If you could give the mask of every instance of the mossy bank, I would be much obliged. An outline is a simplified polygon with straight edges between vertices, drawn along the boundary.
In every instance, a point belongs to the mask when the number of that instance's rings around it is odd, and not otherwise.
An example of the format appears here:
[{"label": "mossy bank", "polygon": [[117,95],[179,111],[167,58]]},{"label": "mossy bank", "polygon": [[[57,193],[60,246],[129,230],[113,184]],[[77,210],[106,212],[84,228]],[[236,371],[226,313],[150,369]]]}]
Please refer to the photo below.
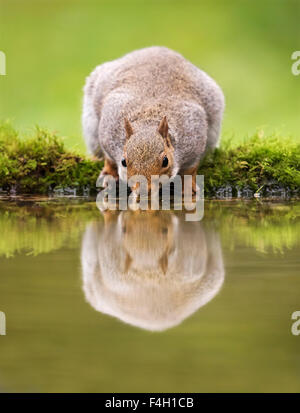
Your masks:
[{"label": "mossy bank", "polygon": [[[96,180],[104,163],[77,154],[65,148],[63,140],[53,133],[37,128],[31,137],[20,137],[18,133],[8,122],[0,124],[0,190],[7,193],[28,194],[42,194],[57,193],[82,195],[96,193]],[[240,145],[233,147],[225,145],[206,156],[199,169],[199,174],[203,174],[205,178],[205,195],[214,198],[263,196],[274,195],[288,197],[298,197],[300,184],[300,144],[292,140],[273,135],[264,137],[259,132]]]},{"label": "mossy bank", "polygon": [[95,184],[103,163],[91,160],[66,149],[62,139],[55,134],[45,131],[37,127],[32,137],[23,138],[19,136],[16,130],[8,123],[2,123],[0,126],[0,187],[2,191],[23,194],[47,194],[53,192],[57,192],[68,189],[70,193],[83,194],[90,189],[95,188]]}]

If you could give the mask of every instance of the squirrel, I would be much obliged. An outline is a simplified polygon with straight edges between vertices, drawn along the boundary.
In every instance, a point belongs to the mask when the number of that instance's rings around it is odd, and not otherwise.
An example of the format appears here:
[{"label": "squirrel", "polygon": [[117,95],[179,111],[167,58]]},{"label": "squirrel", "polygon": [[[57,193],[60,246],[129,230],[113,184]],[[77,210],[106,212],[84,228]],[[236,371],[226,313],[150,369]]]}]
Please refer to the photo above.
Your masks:
[{"label": "squirrel", "polygon": [[98,65],[87,79],[84,89],[82,123],[84,136],[88,150],[96,157],[104,159],[104,167],[100,175],[104,178],[108,176],[125,180],[135,175],[142,175],[147,178],[148,190],[151,190],[151,175],[166,175],[172,179],[177,175],[192,175],[193,192],[196,191],[196,175],[199,164],[204,155],[209,148],[215,148],[218,144],[224,108],[224,96],[221,89],[213,79],[178,53],[165,47],[150,47],[134,51],[118,59]]}]

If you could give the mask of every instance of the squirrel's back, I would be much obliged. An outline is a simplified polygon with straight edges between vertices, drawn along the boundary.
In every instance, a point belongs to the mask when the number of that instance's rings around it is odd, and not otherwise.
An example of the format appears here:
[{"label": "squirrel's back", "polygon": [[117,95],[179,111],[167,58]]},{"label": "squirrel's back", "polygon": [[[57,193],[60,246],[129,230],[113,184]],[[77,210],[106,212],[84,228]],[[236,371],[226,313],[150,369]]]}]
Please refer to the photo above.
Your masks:
[{"label": "squirrel's back", "polygon": [[[207,74],[195,66],[178,53],[165,47],[155,46],[134,51],[116,60],[102,64],[95,69],[87,80],[85,91],[86,94],[92,94],[100,105],[107,94],[119,88],[125,89],[136,96],[140,100],[145,100],[145,98],[171,99],[191,99],[203,105],[206,109],[211,109],[210,104],[213,97],[211,93],[212,89],[220,89],[214,80],[210,78]],[[223,104],[223,95],[221,91],[219,104]]]},{"label": "squirrel's back", "polygon": [[215,147],[218,141],[222,116],[224,107],[224,97],[220,88],[212,78],[191,63],[178,53],[164,47],[151,47],[134,51],[116,60],[102,64],[95,69],[87,79],[85,88],[83,120],[84,134],[90,151],[96,154],[104,154],[118,163],[122,156],[122,152],[125,141],[124,117],[128,118],[133,125],[134,131],[147,125],[157,125],[163,116],[167,116],[171,139],[175,149],[175,158],[187,167],[190,163],[190,157],[200,159],[207,147]]}]

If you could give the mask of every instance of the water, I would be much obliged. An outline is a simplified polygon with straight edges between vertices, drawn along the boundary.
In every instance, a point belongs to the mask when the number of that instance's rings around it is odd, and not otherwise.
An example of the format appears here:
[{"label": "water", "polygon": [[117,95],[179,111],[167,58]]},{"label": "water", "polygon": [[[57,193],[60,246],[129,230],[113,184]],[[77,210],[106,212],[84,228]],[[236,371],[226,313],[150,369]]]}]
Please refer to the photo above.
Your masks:
[{"label": "water", "polygon": [[101,215],[94,202],[23,200],[16,202],[0,202],[0,310],[6,314],[6,336],[0,336],[0,390],[12,392],[167,392],[300,391],[300,337],[291,333],[291,314],[300,309],[299,239],[299,203],[215,201],[205,203],[205,218],[200,222],[185,222],[181,212],[128,212]]}]

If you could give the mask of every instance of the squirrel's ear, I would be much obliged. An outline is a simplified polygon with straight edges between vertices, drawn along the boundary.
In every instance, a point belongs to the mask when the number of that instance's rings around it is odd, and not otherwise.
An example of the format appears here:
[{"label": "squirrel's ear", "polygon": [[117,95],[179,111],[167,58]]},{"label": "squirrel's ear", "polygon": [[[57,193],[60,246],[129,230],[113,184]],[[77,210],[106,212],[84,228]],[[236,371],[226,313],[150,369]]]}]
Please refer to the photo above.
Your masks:
[{"label": "squirrel's ear", "polygon": [[158,131],[163,138],[167,138],[168,136],[168,124],[166,116],[164,116],[164,117],[161,121],[159,126]]},{"label": "squirrel's ear", "polygon": [[125,120],[125,127],[126,133],[126,137],[128,140],[133,133],[133,130],[131,125],[128,119],[126,117]]}]

